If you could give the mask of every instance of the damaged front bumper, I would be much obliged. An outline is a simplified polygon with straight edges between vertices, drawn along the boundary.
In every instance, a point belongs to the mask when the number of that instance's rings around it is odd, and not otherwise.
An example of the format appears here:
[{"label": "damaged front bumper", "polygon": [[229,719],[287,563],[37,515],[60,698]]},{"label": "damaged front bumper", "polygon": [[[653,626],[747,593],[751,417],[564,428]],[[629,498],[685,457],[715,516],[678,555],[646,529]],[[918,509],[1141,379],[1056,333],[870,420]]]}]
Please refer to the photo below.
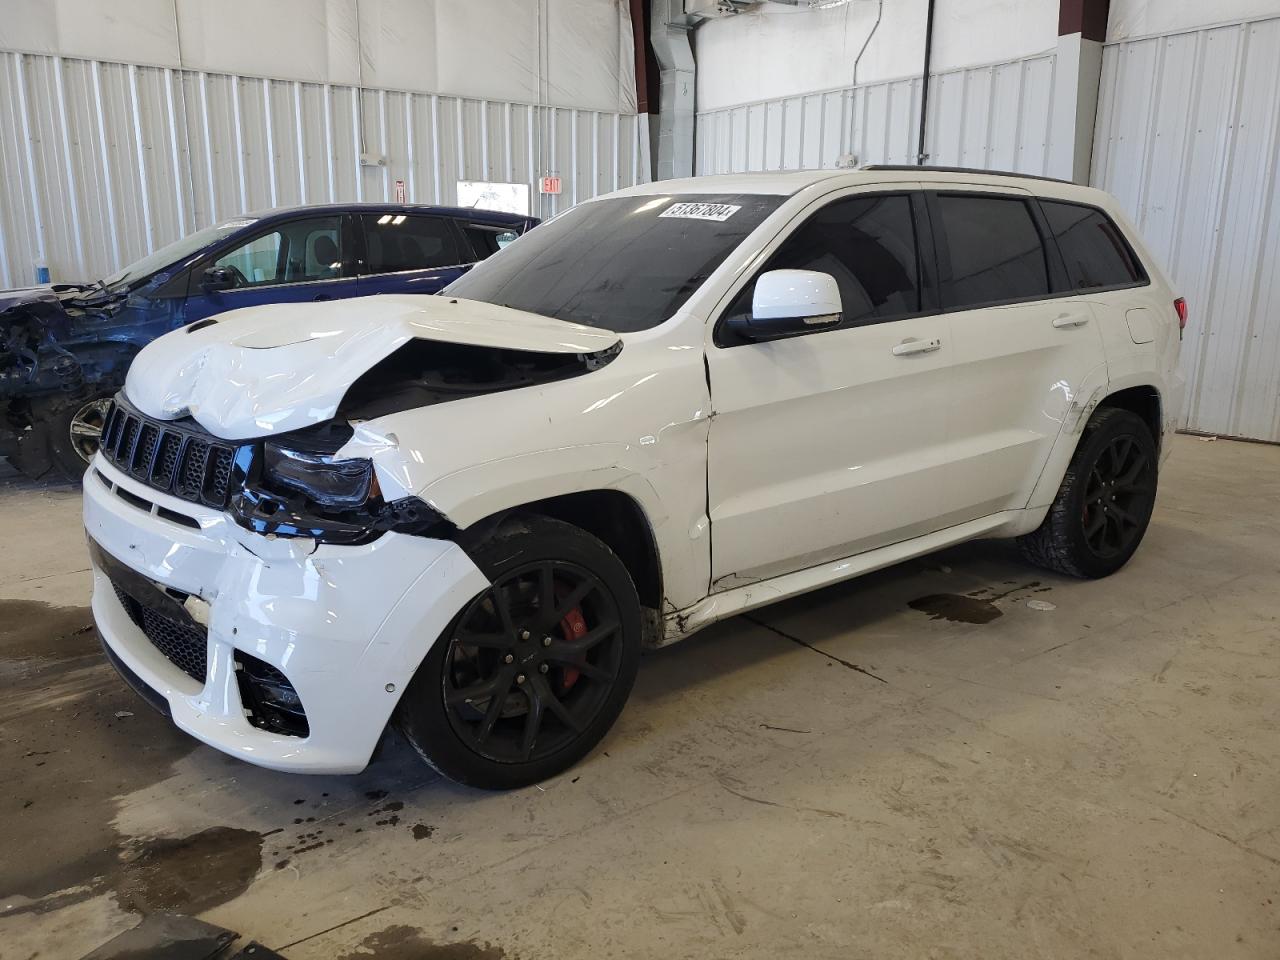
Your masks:
[{"label": "damaged front bumper", "polygon": [[[128,671],[163,698],[176,725],[206,743],[249,762],[279,770],[316,773],[355,773],[366,765],[398,701],[422,659],[459,609],[489,583],[462,549],[452,541],[388,532],[364,545],[342,546],[256,534],[234,523],[224,513],[173,497],[133,480],[98,455],[84,482],[84,522],[95,553],[92,611],[105,645]],[[288,722],[291,707],[306,719],[302,727]]]}]

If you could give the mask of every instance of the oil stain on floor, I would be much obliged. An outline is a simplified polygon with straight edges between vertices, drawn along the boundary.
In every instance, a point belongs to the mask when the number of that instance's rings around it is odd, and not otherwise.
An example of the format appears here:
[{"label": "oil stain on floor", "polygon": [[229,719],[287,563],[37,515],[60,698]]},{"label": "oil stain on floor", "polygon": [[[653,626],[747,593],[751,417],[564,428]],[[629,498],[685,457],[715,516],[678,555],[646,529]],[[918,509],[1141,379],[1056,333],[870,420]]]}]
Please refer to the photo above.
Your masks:
[{"label": "oil stain on floor", "polygon": [[354,950],[341,956],[338,960],[367,960],[372,957],[378,960],[516,960],[499,947],[486,943],[471,941],[448,943],[437,943],[427,940],[418,929],[405,925],[394,925],[364,937]]},{"label": "oil stain on floor", "polygon": [[908,606],[913,609],[929,615],[931,619],[974,624],[986,624],[1002,616],[1002,612],[994,603],[989,600],[948,593],[928,595],[909,601]]},{"label": "oil stain on floor", "polygon": [[[996,605],[996,601],[1010,597],[1022,591],[1040,593],[1052,589],[1041,585],[1040,581],[1031,581],[1024,584],[1015,584],[1009,589],[996,593],[990,588],[982,588],[965,595],[950,593],[931,594],[909,601],[908,607],[929,615],[931,619],[973,624],[987,624],[1003,615],[1003,611]],[[1014,583],[1007,580],[1006,585]]]}]

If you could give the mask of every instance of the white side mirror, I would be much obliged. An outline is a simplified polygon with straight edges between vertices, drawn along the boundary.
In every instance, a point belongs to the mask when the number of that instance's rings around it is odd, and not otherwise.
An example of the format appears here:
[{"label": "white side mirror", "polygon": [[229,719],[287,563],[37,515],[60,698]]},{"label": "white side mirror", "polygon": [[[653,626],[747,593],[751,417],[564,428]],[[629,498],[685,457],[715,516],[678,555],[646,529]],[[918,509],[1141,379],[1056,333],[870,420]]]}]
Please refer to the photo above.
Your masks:
[{"label": "white side mirror", "polygon": [[827,273],[803,270],[773,270],[761,274],[756,280],[751,318],[733,323],[733,329],[749,339],[759,340],[790,336],[837,324],[841,321],[842,307],[837,281]]}]

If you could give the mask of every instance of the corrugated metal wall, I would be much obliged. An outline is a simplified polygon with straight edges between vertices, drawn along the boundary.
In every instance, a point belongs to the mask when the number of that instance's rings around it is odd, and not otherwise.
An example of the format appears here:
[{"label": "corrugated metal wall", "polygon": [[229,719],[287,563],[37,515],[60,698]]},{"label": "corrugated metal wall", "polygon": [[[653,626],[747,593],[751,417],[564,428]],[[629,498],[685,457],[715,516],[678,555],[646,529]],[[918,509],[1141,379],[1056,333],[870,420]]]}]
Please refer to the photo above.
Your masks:
[{"label": "corrugated metal wall", "polygon": [[[285,81],[55,57],[0,53],[0,167],[6,201],[0,209],[0,288],[32,283],[34,260],[43,254],[56,280],[97,278],[192,230],[245,211],[298,203],[394,199],[394,180],[404,179],[410,202],[454,204],[457,179],[530,183],[533,213],[546,217],[579,200],[648,179],[647,141],[638,118],[631,115],[333,85]],[[542,197],[537,192],[538,178],[549,171],[563,176],[563,195]],[[385,157],[385,166],[360,164],[361,152]]]},{"label": "corrugated metal wall", "polygon": [[1118,196],[1190,305],[1190,319],[1181,356],[1189,384],[1184,426],[1220,434],[1280,441],[1280,157],[1280,19],[1270,19],[1116,43],[1105,48],[1093,168],[1094,183]]},{"label": "corrugated metal wall", "polygon": [[[859,163],[915,163],[921,81],[916,78],[868,84],[742,105],[698,114],[696,169],[700,174],[833,167],[841,153],[854,153]],[[1038,174],[1048,171],[1055,56],[1048,54],[1003,63],[965,68],[932,76],[926,149],[932,164],[996,168]]]}]

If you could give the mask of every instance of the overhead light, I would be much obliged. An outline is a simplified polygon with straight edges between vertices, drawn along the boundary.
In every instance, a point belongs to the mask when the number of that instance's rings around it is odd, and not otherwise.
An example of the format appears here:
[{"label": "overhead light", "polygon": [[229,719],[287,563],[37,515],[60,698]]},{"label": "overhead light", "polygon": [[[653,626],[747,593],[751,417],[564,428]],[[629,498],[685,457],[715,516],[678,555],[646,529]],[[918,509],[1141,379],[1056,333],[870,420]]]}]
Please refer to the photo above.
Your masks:
[{"label": "overhead light", "polygon": [[825,9],[843,6],[851,2],[851,0],[809,0],[809,7],[812,9]]}]

